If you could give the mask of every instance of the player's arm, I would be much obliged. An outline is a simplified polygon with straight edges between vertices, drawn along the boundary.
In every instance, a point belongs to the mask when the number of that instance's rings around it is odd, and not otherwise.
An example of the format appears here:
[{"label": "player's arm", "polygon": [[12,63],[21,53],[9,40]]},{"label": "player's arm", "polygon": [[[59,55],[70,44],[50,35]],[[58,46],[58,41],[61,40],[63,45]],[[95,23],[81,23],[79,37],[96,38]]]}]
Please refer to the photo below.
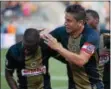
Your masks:
[{"label": "player's arm", "polygon": [[11,70],[5,69],[5,77],[8,84],[11,89],[18,89],[16,81],[14,79],[13,75],[13,71]]},{"label": "player's arm", "polygon": [[50,55],[50,56],[63,63],[67,63],[67,62],[64,58],[63,56],[62,56],[56,51],[50,48],[50,50],[48,50],[48,51]]},{"label": "player's arm", "polygon": [[59,53],[54,56],[51,57],[53,57],[59,61],[63,63],[67,64],[67,62],[63,56],[62,57]]},{"label": "player's arm", "polygon": [[[42,49],[44,54],[49,57],[47,57],[47,59],[45,57],[45,60],[48,60],[51,56],[52,57],[58,60],[63,63],[67,63],[67,62],[64,58],[63,56],[62,56],[56,51],[52,49],[48,46],[45,44],[43,39],[40,40],[40,45]],[[41,36],[41,38],[42,38],[42,37]]]},{"label": "player's arm", "polygon": [[15,62],[13,56],[12,58],[12,54],[10,50],[11,49],[9,49],[6,55],[5,68],[5,77],[8,84],[11,89],[18,89],[17,84],[13,76],[14,71],[16,63]]},{"label": "player's arm", "polygon": [[[61,28],[63,31],[63,27],[59,27],[50,32],[50,34],[54,37],[59,41],[61,40],[60,33],[61,35]],[[52,57],[53,57],[61,62],[66,64],[67,62],[64,57],[60,55],[57,51],[53,50],[52,51],[51,53],[53,54]],[[65,29],[64,28],[64,30],[65,30]]]},{"label": "player's arm", "polygon": [[[88,62],[88,61],[93,54],[95,50],[95,46],[89,43],[87,44],[86,42],[81,49],[80,53],[78,54],[74,53],[70,51],[69,51],[63,47],[62,46],[58,41],[57,43],[57,40],[53,37],[50,35],[46,35],[44,36],[45,38],[44,39],[46,44],[53,49],[62,55],[65,59],[71,63],[73,63],[81,67]],[[91,50],[86,48],[91,47],[92,47]]]},{"label": "player's arm", "polygon": [[[59,52],[62,56],[65,57],[65,58],[68,62],[75,64],[81,67],[88,62],[89,59],[89,60],[93,53],[88,52],[90,53],[86,52],[87,51],[87,49],[83,50],[82,48],[80,52],[80,54],[77,54],[67,50],[68,50],[62,47],[60,47],[60,48],[58,47],[56,50],[57,52]],[[86,51],[85,51],[86,50]]]}]

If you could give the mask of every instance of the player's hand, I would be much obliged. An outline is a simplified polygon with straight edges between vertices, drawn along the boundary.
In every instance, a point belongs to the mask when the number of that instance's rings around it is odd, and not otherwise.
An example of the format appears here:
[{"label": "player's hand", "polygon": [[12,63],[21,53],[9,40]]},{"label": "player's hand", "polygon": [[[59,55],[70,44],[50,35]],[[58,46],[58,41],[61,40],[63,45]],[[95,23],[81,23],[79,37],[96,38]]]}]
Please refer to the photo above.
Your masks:
[{"label": "player's hand", "polygon": [[43,38],[44,34],[49,34],[51,30],[46,28],[44,28],[40,30],[41,32],[40,33],[40,37]]},{"label": "player's hand", "polygon": [[57,41],[58,40],[51,35],[49,34],[44,34],[43,37],[45,43],[51,48],[55,50],[57,50],[61,48],[63,46]]}]

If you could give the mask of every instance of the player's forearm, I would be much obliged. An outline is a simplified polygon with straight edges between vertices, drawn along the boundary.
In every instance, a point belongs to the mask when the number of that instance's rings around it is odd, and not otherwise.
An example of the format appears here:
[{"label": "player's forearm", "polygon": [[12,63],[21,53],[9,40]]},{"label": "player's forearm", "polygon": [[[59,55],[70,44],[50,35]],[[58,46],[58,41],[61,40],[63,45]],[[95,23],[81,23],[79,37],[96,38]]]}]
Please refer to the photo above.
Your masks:
[{"label": "player's forearm", "polygon": [[10,76],[12,75],[6,71],[5,74],[6,79],[8,84],[11,89],[18,89],[17,84],[13,77],[14,76]]},{"label": "player's forearm", "polygon": [[44,38],[42,38],[46,41],[44,41],[48,46],[62,55],[66,60],[79,66],[83,66],[86,62],[86,60],[87,60],[89,59],[83,56],[85,55],[81,54],[79,55],[75,53],[71,52],[64,48],[63,47],[61,44],[62,43],[60,43],[55,39],[57,38],[55,38],[48,34],[49,35],[44,35]]},{"label": "player's forearm", "polygon": [[59,47],[56,51],[60,53],[67,61],[75,64],[81,67],[86,63],[83,59],[83,57],[82,56],[75,53],[73,53],[62,47],[60,49]]},{"label": "player's forearm", "polygon": [[67,62],[64,57],[59,54],[53,57],[55,58],[61,62],[66,64]]},{"label": "player's forearm", "polygon": [[7,81],[11,89],[18,89],[17,85],[14,79],[12,78],[7,78]]}]

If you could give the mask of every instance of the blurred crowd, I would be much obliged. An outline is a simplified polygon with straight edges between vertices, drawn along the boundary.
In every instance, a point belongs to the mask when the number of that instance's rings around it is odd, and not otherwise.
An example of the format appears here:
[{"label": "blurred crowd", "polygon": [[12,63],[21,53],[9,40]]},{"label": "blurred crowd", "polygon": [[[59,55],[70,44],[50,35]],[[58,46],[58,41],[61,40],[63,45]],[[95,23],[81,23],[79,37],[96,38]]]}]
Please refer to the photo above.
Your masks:
[{"label": "blurred crowd", "polygon": [[[104,41],[99,44],[103,45],[101,44],[106,44],[106,50],[107,48],[109,53],[110,45],[109,47],[110,41],[110,32],[111,28],[110,19],[110,5],[111,3],[109,1],[99,2],[100,1],[92,2],[85,2],[81,0],[81,2],[77,1],[68,1],[50,2],[32,2],[14,1],[9,1],[1,2],[1,8],[0,12],[1,16],[0,24],[1,40],[1,48],[8,48],[12,45],[21,40],[24,33],[26,29],[26,28],[30,28],[32,27],[37,29],[40,30],[44,28],[47,28],[47,31],[45,32],[49,32],[55,28],[59,26],[64,24],[64,13],[66,6],[70,5],[71,4],[81,4],[87,11],[87,9],[91,9],[97,11],[99,15],[100,19],[98,28],[101,34],[102,33],[108,33],[108,35],[106,35],[102,38],[103,40]],[[104,80],[107,85],[107,81],[109,85],[110,78],[109,80],[110,68],[110,61],[107,62],[105,69],[106,71],[104,72],[106,77],[105,76]],[[108,87],[107,89],[109,89]],[[105,45],[104,46],[105,48]]]},{"label": "blurred crowd", "polygon": [[[16,36],[19,35],[23,35],[24,32],[26,28],[33,27],[38,29],[39,30],[43,29],[44,28],[48,28],[48,31],[50,31],[60,25],[63,25],[64,23],[64,11],[66,6],[70,4],[74,4],[76,3],[80,4],[87,9],[91,9],[95,10],[99,13],[100,17],[100,29],[104,31],[104,29],[106,30],[110,30],[110,12],[109,10],[110,6],[110,2],[106,1],[107,2],[85,2],[81,1],[81,2],[76,1],[70,2],[72,1],[50,2],[32,2],[14,1],[8,1],[4,2],[1,2],[1,19],[0,23],[1,31],[2,34],[12,34]],[[4,38],[3,36],[2,38]]]}]

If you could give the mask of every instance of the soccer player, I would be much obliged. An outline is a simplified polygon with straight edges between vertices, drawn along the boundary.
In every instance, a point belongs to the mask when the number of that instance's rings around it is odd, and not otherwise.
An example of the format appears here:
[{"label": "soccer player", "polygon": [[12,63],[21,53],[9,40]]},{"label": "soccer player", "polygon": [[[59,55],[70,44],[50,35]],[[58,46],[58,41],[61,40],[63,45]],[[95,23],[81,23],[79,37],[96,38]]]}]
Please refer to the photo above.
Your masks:
[{"label": "soccer player", "polygon": [[[55,30],[51,32],[51,36],[50,34],[44,34],[43,38],[45,43],[51,48],[56,51],[65,58],[65,59],[69,64],[70,69],[72,73],[73,87],[69,88],[70,89],[104,89],[104,86],[102,80],[102,76],[101,71],[103,68],[104,67],[99,64],[99,34],[93,29],[89,26],[87,25],[86,20],[86,13],[83,7],[80,5],[74,4],[76,5],[70,5],[66,8],[65,19],[65,26],[59,27],[55,29]],[[70,82],[69,83],[70,85]]]},{"label": "soccer player", "polygon": [[[38,30],[37,30],[33,28],[27,28],[25,32],[23,38],[23,40],[14,45],[10,47],[6,55],[6,61],[5,76],[10,88],[13,89],[51,89],[50,86],[50,77],[48,77],[48,73],[44,74],[46,71],[45,67],[47,60],[44,59],[48,57],[46,50],[45,52],[45,48],[46,49],[43,45],[44,48],[40,47],[43,46],[39,44],[41,44],[40,36]],[[16,81],[13,75],[14,75],[15,70],[16,71],[17,83]]]},{"label": "soccer player", "polygon": [[92,10],[88,9],[87,11],[86,9],[86,21],[88,25],[89,25],[94,29],[98,31],[99,29],[98,30],[99,21],[99,17],[98,13],[94,10]]},{"label": "soccer player", "polygon": [[[101,35],[100,33],[101,40],[100,38],[100,46],[101,44],[99,51],[100,51],[99,56],[100,54],[100,61],[101,65],[104,65],[103,79],[104,85],[104,89],[110,89],[110,59],[109,61],[110,57],[110,49],[109,44],[110,46],[110,40],[109,42],[110,38],[110,34],[109,33],[111,32],[107,33],[109,32],[104,30],[104,34],[103,31]],[[90,26],[96,30],[101,33],[101,29],[100,32],[98,28],[99,21],[99,17],[98,13],[94,10],[89,9],[87,10],[86,11],[86,17],[87,17],[86,21]]]}]

